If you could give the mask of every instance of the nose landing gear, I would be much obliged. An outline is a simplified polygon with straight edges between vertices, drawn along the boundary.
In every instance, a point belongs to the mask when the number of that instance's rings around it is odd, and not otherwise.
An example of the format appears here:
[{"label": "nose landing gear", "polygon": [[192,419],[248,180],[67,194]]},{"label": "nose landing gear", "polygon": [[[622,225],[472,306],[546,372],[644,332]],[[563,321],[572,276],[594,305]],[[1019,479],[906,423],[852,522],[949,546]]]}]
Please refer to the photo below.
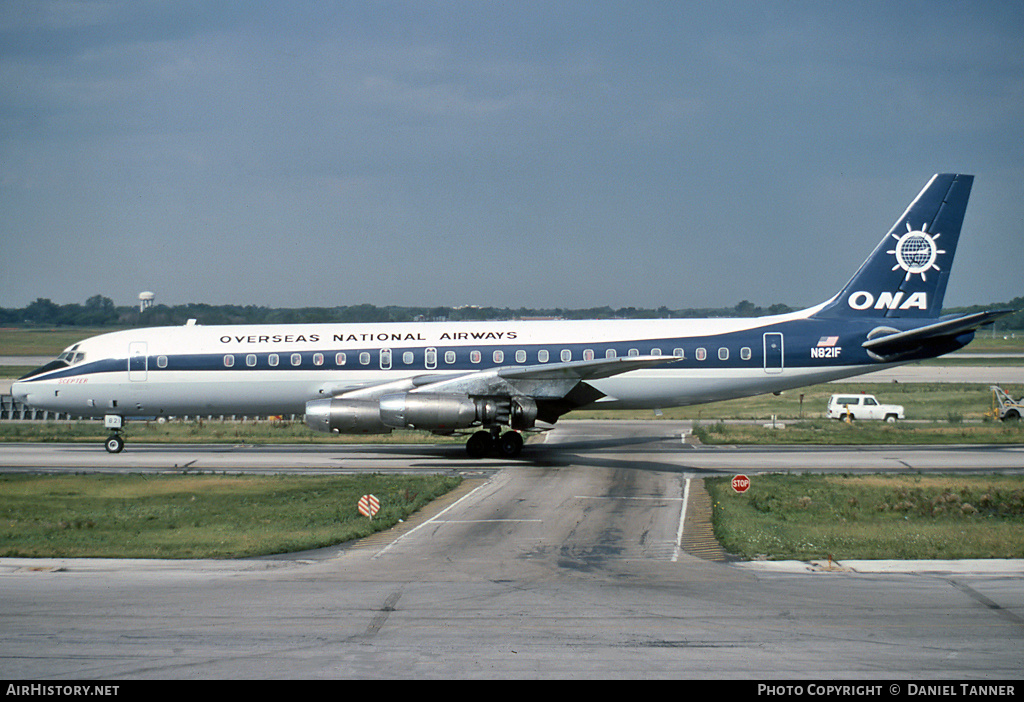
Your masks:
[{"label": "nose landing gear", "polygon": [[105,448],[108,453],[119,453],[123,450],[125,443],[124,439],[120,436],[120,432],[123,427],[123,417],[119,415],[105,415],[104,419],[105,427],[111,430],[111,435],[105,440]]},{"label": "nose landing gear", "polygon": [[123,450],[125,442],[121,436],[117,433],[111,435],[106,439],[105,444],[106,451],[109,453],[119,453]]}]

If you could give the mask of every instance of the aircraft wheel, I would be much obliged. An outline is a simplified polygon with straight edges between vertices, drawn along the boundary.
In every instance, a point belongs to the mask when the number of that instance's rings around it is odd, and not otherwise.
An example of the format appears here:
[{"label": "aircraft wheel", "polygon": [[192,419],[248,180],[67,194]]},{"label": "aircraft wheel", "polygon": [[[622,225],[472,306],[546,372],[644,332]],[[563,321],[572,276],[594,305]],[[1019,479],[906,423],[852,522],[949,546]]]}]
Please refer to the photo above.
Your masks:
[{"label": "aircraft wheel", "polygon": [[119,453],[123,450],[125,442],[120,436],[115,434],[110,436],[105,443],[105,448],[108,453]]},{"label": "aircraft wheel", "polygon": [[523,447],[523,438],[518,432],[510,431],[501,436],[497,444],[500,453],[503,457],[512,458],[519,456]]},{"label": "aircraft wheel", "polygon": [[470,457],[475,458],[481,458],[489,454],[495,444],[490,433],[486,431],[478,431],[471,436],[466,445],[466,450]]}]

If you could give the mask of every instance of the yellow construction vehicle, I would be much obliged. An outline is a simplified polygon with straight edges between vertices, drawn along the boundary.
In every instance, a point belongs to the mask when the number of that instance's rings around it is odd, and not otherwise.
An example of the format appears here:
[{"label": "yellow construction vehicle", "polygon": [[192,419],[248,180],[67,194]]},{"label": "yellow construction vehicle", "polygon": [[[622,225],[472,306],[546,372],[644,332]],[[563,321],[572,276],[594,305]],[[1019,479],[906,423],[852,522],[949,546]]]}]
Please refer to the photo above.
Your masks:
[{"label": "yellow construction vehicle", "polygon": [[1019,421],[1024,413],[1024,397],[1018,400],[1015,400],[998,386],[993,385],[989,387],[993,392],[992,407],[989,414],[994,418],[997,418],[1005,422],[1014,421]]}]

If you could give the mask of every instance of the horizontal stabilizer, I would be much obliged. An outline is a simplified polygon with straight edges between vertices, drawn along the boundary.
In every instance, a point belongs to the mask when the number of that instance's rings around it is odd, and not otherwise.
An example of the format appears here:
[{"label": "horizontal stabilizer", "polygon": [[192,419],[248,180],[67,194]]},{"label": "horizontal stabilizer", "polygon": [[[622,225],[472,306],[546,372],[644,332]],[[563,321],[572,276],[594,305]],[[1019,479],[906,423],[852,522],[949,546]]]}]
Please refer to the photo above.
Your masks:
[{"label": "horizontal stabilizer", "polygon": [[862,344],[865,349],[882,356],[896,356],[917,351],[924,345],[955,337],[968,332],[972,332],[984,325],[1015,312],[1017,310],[996,310],[976,313],[945,320],[918,328],[869,339]]}]

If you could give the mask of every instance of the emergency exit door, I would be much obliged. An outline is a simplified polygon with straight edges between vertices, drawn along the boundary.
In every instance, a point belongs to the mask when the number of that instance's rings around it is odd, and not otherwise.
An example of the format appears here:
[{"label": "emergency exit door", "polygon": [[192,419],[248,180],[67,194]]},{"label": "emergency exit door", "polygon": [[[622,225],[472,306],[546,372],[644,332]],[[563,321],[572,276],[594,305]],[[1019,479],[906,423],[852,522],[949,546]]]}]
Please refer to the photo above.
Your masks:
[{"label": "emergency exit door", "polygon": [[765,333],[763,336],[764,354],[764,369],[766,373],[781,373],[784,368],[784,342],[782,333]]},{"label": "emergency exit door", "polygon": [[129,347],[128,370],[129,380],[133,382],[147,381],[148,365],[147,346],[146,342],[131,342]]}]

